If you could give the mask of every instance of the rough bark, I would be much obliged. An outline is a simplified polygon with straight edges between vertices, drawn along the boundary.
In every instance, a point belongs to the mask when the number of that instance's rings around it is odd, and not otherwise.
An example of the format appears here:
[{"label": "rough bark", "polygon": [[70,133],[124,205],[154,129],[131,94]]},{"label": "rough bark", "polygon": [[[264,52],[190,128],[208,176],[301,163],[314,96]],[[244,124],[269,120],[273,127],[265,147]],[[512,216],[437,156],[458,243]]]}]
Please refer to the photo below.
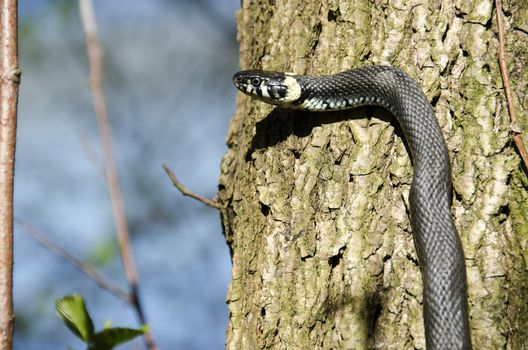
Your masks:
[{"label": "rough bark", "polygon": [[[422,284],[410,227],[407,202],[413,167],[400,130],[388,111],[368,107],[346,112],[320,114],[279,110],[239,94],[236,113],[227,136],[228,151],[222,162],[219,197],[223,204],[222,217],[226,238],[232,252],[233,270],[227,298],[230,314],[226,345],[227,349],[423,349]],[[238,17],[241,69],[258,68],[307,74],[327,74],[367,64],[390,64],[403,69],[416,78],[433,105],[447,141],[453,166],[454,194],[453,213],[463,244],[467,262],[472,336],[474,349],[522,349],[528,342],[528,274],[526,264],[528,241],[528,181],[509,136],[509,123],[497,57],[497,38],[494,8],[491,0],[453,1],[276,0],[268,2],[243,0]],[[528,3],[512,0],[504,5],[508,66],[520,116],[528,109]]]},{"label": "rough bark", "polygon": [[17,41],[17,0],[5,0],[0,3],[0,125],[0,349],[7,350],[12,348],[12,341],[14,321],[12,298],[13,244],[13,196],[14,174],[16,132],[17,109],[19,80]]}]

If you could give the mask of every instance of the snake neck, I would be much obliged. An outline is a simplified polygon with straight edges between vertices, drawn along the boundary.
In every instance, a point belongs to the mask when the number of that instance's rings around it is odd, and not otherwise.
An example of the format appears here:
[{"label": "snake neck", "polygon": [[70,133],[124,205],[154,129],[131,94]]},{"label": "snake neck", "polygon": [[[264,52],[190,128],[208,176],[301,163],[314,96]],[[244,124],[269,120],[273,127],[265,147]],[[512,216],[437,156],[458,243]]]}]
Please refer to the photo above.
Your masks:
[{"label": "snake neck", "polygon": [[[425,162],[424,166],[433,169],[435,173],[442,172],[450,174],[450,164],[446,145],[436,118],[431,106],[418,85],[408,74],[392,66],[367,66],[328,76],[293,76],[301,88],[300,97],[290,105],[285,107],[311,111],[327,111],[348,109],[366,105],[374,105],[381,106],[387,109],[395,116],[403,131],[406,140],[410,148],[415,168],[418,162]],[[451,187],[450,176],[448,176],[446,186]]]}]

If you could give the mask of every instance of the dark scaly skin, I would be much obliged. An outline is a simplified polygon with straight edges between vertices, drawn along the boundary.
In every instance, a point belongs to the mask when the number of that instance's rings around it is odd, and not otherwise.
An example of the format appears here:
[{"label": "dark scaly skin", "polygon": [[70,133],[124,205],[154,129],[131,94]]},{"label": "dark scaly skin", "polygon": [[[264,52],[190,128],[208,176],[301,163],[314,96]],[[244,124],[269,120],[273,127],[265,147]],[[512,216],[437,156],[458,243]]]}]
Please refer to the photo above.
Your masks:
[{"label": "dark scaly skin", "polygon": [[[369,66],[327,76],[293,76],[301,87],[301,95],[297,100],[288,102],[270,101],[266,102],[289,108],[313,110],[306,101],[320,100],[325,111],[352,108],[362,105],[380,105],[386,107],[394,114],[402,129],[410,149],[414,167],[413,180],[409,196],[412,230],[423,279],[424,323],[427,349],[471,349],[468,310],[466,273],[463,249],[451,216],[451,194],[452,188],[450,162],[445,142],[431,106],[418,85],[411,77],[399,69],[388,66]],[[262,77],[264,81],[270,76],[277,80],[277,72],[243,71],[235,74],[234,79],[235,85],[243,92],[258,98],[239,85],[249,75]],[[336,106],[336,101],[347,101],[341,106]]]}]

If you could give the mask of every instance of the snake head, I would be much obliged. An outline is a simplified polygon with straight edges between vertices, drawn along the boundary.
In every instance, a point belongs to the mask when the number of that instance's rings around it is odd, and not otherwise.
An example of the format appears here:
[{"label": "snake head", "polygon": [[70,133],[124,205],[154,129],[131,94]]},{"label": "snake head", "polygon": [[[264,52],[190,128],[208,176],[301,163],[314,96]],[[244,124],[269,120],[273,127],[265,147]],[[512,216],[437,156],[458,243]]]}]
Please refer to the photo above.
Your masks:
[{"label": "snake head", "polygon": [[287,106],[298,100],[301,94],[301,86],[293,75],[278,72],[255,70],[248,70],[235,73],[233,77],[233,82],[236,88],[245,94],[268,103],[280,106]]}]

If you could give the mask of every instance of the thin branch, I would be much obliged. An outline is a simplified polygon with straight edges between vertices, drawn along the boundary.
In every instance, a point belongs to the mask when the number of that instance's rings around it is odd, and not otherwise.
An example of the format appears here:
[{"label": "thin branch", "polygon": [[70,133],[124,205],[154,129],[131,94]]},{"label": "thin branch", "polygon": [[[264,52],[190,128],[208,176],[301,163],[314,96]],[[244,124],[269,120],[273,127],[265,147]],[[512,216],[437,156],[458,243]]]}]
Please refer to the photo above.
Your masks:
[{"label": "thin branch", "polygon": [[17,110],[20,75],[18,64],[17,19],[17,0],[3,0],[0,5],[0,136],[0,266],[0,349],[12,349],[12,344],[14,320],[12,295],[13,265],[13,193],[16,135]]},{"label": "thin branch", "polygon": [[[93,4],[92,0],[79,0],[81,18],[86,38],[86,47],[89,60],[90,72],[90,84],[93,102],[102,145],[106,179],[114,218],[119,246],[126,277],[128,282],[133,305],[141,324],[145,324],[146,320],[138,293],[138,279],[131,248],[129,229],[123,205],[117,167],[112,147],[111,132],[108,117],[105,98],[102,85],[103,81],[103,70],[102,55],[97,33],[97,28]],[[144,338],[148,348],[152,350],[158,349],[150,332],[145,334]]]},{"label": "thin branch", "polygon": [[55,243],[51,241],[39,230],[34,226],[28,223],[15,218],[15,222],[28,234],[47,249],[62,257],[87,276],[103,289],[106,290],[118,298],[130,304],[133,302],[130,295],[111,280],[98,271],[91,265],[80,260]]},{"label": "thin branch", "polygon": [[211,208],[221,209],[221,205],[216,201],[205,198],[204,197],[194,193],[186,188],[183,184],[181,184],[172,171],[168,167],[165,163],[161,165],[169,177],[172,183],[182,194],[182,195],[191,197],[203,203],[208,206],[213,207]]},{"label": "thin branch", "polygon": [[501,0],[495,0],[498,32],[499,50],[499,63],[506,97],[508,110],[510,118],[510,128],[514,142],[526,168],[528,168],[528,153],[522,139],[522,134],[518,124],[518,120],[516,114],[512,96],[511,88],[506,65],[505,56],[505,49],[504,28],[502,16],[502,5]]}]

